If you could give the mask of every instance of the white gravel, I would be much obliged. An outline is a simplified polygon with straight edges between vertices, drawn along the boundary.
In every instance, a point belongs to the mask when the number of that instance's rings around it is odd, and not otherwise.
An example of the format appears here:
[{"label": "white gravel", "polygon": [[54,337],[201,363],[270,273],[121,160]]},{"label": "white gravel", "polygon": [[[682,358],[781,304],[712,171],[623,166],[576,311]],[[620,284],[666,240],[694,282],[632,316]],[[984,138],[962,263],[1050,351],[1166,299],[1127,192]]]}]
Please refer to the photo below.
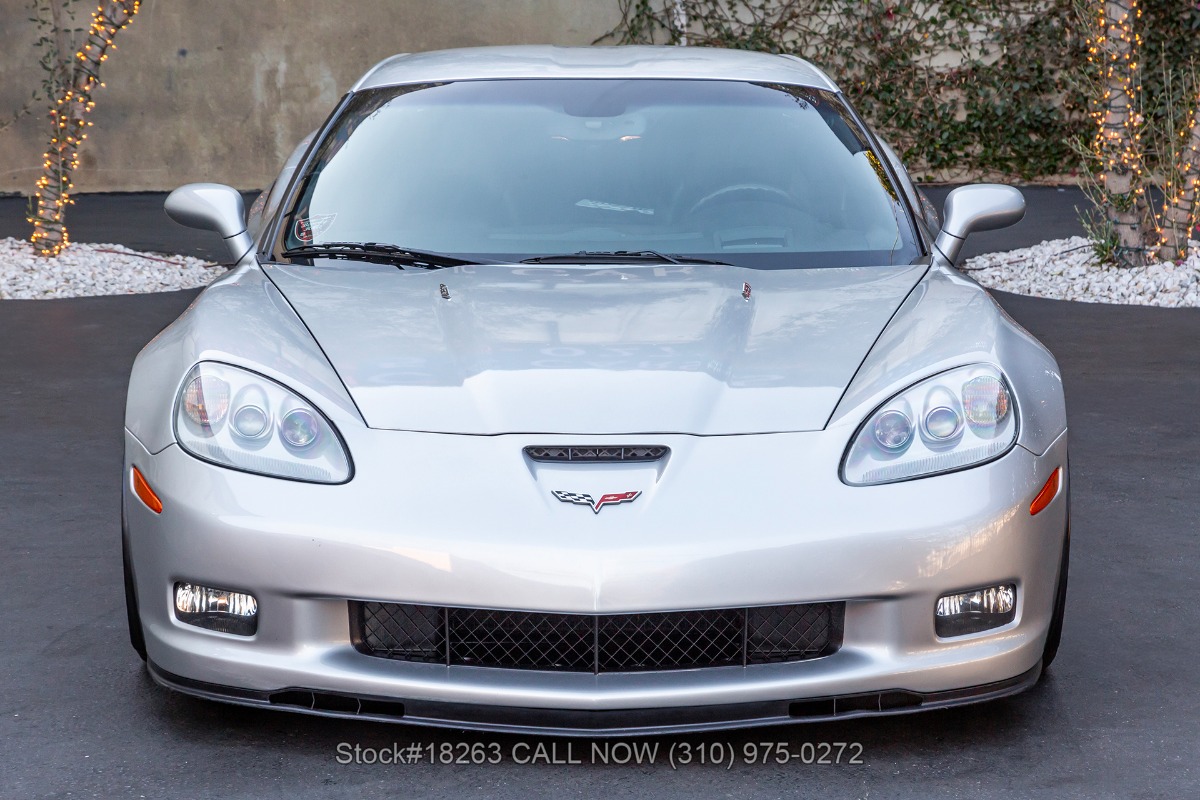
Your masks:
[{"label": "white gravel", "polygon": [[37,256],[28,241],[12,238],[0,239],[0,299],[41,299],[167,291],[205,286],[226,270],[200,259],[182,256],[142,253],[120,245],[72,243],[56,259]]},{"label": "white gravel", "polygon": [[[1164,263],[1135,269],[1096,264],[1089,241],[1081,237],[1046,241],[1034,247],[979,256],[967,261],[961,268],[988,288],[1028,295],[1085,302],[1200,307],[1200,244],[1194,242],[1189,258],[1180,264]],[[142,253],[120,245],[72,243],[60,257],[48,260],[35,255],[28,241],[9,238],[0,240],[0,299],[41,299],[166,291],[202,287],[224,272],[224,268],[192,257]]]},{"label": "white gravel", "polygon": [[984,286],[1004,291],[1040,297],[1088,302],[1175,307],[1200,307],[1200,244],[1193,242],[1189,257],[1181,263],[1164,262],[1133,268],[1097,264],[1089,241],[1082,237],[1045,241],[1036,246],[1007,252],[986,254],[967,260],[961,268]]}]

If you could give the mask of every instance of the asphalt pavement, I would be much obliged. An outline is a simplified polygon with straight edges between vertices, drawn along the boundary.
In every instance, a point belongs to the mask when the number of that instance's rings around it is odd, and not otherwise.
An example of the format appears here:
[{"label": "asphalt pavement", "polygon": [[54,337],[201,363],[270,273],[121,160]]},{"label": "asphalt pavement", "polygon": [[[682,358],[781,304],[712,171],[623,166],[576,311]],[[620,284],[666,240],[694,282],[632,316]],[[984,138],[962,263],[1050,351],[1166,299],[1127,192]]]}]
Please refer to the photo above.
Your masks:
[{"label": "asphalt pavement", "polygon": [[[654,763],[593,764],[590,744],[515,737],[325,719],[233,707],[184,697],[155,686],[126,640],[119,548],[119,496],[123,407],[127,374],[137,350],[186,307],[195,291],[122,297],[0,302],[0,741],[0,798],[145,798],[581,797],[1041,798],[1195,798],[1200,772],[1200,455],[1196,410],[1200,387],[1200,311],[1093,305],[997,295],[1009,312],[1051,348],[1059,358],[1069,402],[1073,504],[1072,564],[1064,640],[1056,663],[1042,683],[1023,695],[982,705],[915,715],[658,739]],[[76,231],[101,230],[99,238],[174,253],[196,247],[168,222],[153,223],[146,195],[92,197],[107,221],[88,220],[85,199],[76,208]],[[746,744],[784,742],[794,753],[825,741],[861,744],[863,764],[744,763]],[[1069,233],[1046,220],[1072,218],[1068,199],[1040,189],[1047,203],[1007,240],[1011,246]],[[391,749],[419,745],[421,764],[339,764],[340,746]],[[428,763],[459,743],[498,744],[503,763],[478,765]],[[731,768],[698,762],[701,745],[711,757],[727,746],[736,754]],[[667,758],[672,745],[690,747],[693,763],[674,770]],[[538,755],[584,763],[515,763]],[[10,214],[0,200],[0,222]]]},{"label": "asphalt pavement", "polygon": [[[209,233],[185,228],[172,222],[161,209],[167,193],[79,194],[68,213],[67,221],[72,241],[114,243],[141,250],[194,256],[217,262],[225,261],[226,252],[219,239]],[[964,257],[995,251],[1031,246],[1047,239],[1084,234],[1077,209],[1084,209],[1088,203],[1080,190],[1073,187],[1022,186],[1027,202],[1027,215],[1022,222],[1006,230],[981,233],[971,237],[964,247]],[[28,238],[30,226],[25,222],[26,200],[19,197],[0,197],[0,237]],[[940,211],[952,186],[928,186],[923,188]],[[259,192],[255,190],[242,190],[244,201],[248,208]]]},{"label": "asphalt pavement", "polygon": [[[167,193],[146,193],[83,194],[76,196],[67,213],[67,225],[71,241],[120,244],[143,251],[188,255],[220,263],[227,259],[227,253],[220,239],[213,233],[186,228],[175,223],[166,216],[163,206]],[[0,197],[0,237],[28,238],[32,227],[25,221],[27,211],[26,200],[19,196]],[[247,190],[242,192],[246,208],[251,205],[259,191]]]}]

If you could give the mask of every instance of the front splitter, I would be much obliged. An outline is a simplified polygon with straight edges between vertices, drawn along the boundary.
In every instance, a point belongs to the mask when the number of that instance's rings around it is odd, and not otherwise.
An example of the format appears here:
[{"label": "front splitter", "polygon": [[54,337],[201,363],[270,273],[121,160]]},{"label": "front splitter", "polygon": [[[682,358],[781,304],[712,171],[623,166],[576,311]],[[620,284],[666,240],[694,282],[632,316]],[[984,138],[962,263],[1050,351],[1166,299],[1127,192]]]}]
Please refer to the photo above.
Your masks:
[{"label": "front splitter", "polygon": [[150,674],[157,683],[180,693],[216,701],[323,716],[491,732],[591,738],[643,736],[688,733],[846,719],[860,717],[903,714],[982,702],[1017,694],[1033,686],[1041,676],[1041,660],[1033,668],[1010,679],[976,686],[931,693],[919,693],[901,689],[859,694],[762,702],[702,706],[588,711],[500,706],[361,696],[301,688],[287,688],[269,692],[242,689],[197,681],[169,673],[147,661]]}]

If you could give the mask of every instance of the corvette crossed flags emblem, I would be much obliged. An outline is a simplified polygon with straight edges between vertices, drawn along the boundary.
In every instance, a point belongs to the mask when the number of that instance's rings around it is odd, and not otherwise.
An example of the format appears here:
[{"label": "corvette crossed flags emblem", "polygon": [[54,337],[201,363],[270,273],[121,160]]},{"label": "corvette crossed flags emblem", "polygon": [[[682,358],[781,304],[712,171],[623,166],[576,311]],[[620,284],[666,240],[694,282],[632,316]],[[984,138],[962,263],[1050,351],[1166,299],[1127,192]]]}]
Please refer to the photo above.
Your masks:
[{"label": "corvette crossed flags emblem", "polygon": [[592,495],[562,491],[552,491],[553,495],[562,502],[589,506],[596,515],[606,505],[612,505],[634,501],[640,495],[642,491],[632,491],[602,495],[599,500],[594,500]]}]

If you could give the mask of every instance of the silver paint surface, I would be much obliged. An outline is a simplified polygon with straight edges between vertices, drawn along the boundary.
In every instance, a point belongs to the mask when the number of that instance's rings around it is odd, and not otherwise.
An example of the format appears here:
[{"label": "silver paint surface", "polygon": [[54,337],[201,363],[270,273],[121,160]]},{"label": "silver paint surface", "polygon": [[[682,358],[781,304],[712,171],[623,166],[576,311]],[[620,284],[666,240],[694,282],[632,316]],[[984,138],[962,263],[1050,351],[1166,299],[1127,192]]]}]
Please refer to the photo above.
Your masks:
[{"label": "silver paint surface", "polygon": [[[212,469],[172,447],[151,458],[129,437],[126,452],[164,499],[165,513],[157,517],[129,495],[126,504],[150,658],[170,672],[206,682],[265,690],[302,686],[326,691],[528,707],[598,709],[729,703],[885,690],[938,691],[1013,677],[1037,664],[1049,622],[1057,560],[1066,513],[1065,488],[1047,510],[1031,518],[1027,504],[1066,452],[1065,436],[1041,459],[1019,447],[993,464],[931,479],[867,488],[847,487],[836,478],[844,437],[826,432],[735,437],[667,437],[674,454],[666,469],[528,470],[520,448],[545,437],[469,437],[370,430],[348,438],[359,473],[345,486],[319,487]],[[811,662],[661,673],[571,675],[413,664],[363,657],[350,644],[346,598],[582,613],[671,610],[833,600],[847,600],[846,639],[838,654]],[[260,603],[260,631],[250,640],[189,627],[170,615],[170,586],[179,579],[253,590]],[[1004,628],[944,643],[933,634],[932,609],[946,591],[1011,580],[1018,584],[1018,617]],[[597,515],[553,498],[550,490],[565,486],[584,491],[641,488],[638,503],[616,505]]]},{"label": "silver paint surface", "polygon": [[392,85],[476,79],[567,78],[696,79],[762,81],[805,86],[836,91],[837,87],[820,69],[796,57],[737,50],[691,47],[630,46],[575,48],[540,45],[470,48],[398,55],[385,59],[370,70],[355,85],[351,91]]},{"label": "silver paint surface", "polygon": [[994,184],[979,184],[959,187],[950,192],[945,201],[943,214],[944,222],[935,242],[936,249],[951,263],[957,263],[965,238],[973,231],[985,231],[1006,228],[1019,222],[1025,215],[1025,201],[1020,191],[1010,186]]},{"label": "silver paint surface", "polygon": [[165,211],[175,221],[185,226],[217,232],[224,240],[232,262],[240,260],[253,247],[253,240],[246,230],[244,202],[239,192],[227,186],[211,183],[192,183],[175,189],[167,198],[164,205]]},{"label": "silver paint surface", "polygon": [[[796,699],[896,689],[933,692],[1010,679],[1038,664],[1046,638],[1067,515],[1067,487],[1036,517],[1028,505],[1068,453],[1062,380],[1052,354],[1002,311],[986,292],[936,252],[932,266],[782,271],[692,266],[480,266],[425,273],[365,264],[261,265],[248,255],[143,350],[133,365],[126,414],[124,512],[149,656],[160,668],[192,680],[265,691],[301,686],[320,691],[515,707],[592,710],[670,707]],[[349,640],[348,599],[583,613],[680,610],[825,601],[846,601],[845,642],[839,653],[809,662],[633,674],[562,674],[403,663],[360,655]],[[199,360],[223,361],[259,372],[302,394],[337,426],[355,463],[355,477],[344,485],[322,486],[242,473],[203,463],[173,442],[170,412],[183,376]],[[977,362],[1000,366],[1015,394],[1020,429],[1017,447],[991,463],[939,476],[870,487],[847,487],[838,477],[841,457],[861,421],[895,393],[941,370]],[[829,86],[818,70],[791,58],[682,48],[583,50],[512,48],[396,57],[375,68],[358,85],[495,77],[712,77]],[[178,579],[253,592],[260,602],[260,628],[248,639],[183,625],[171,613],[171,587]],[[1001,582],[1017,584],[1017,618],[1003,628],[946,641],[934,635],[932,611],[941,594]],[[671,458],[651,464],[554,464],[530,461],[524,446],[641,444],[668,445]],[[637,502],[615,504],[596,514],[555,498],[554,490],[593,495],[638,491]],[[159,516],[129,491],[130,467],[137,466],[164,503]]]},{"label": "silver paint surface", "polygon": [[[390,266],[321,261],[321,266],[267,265],[264,271],[279,286],[325,350],[371,428],[487,435],[528,432],[597,434],[670,432],[715,435],[822,429],[877,335],[928,267],[920,265],[880,268],[757,270],[720,266],[491,266],[405,272]],[[750,299],[743,297],[743,284],[754,281]],[[452,299],[439,297],[444,282]]]}]

